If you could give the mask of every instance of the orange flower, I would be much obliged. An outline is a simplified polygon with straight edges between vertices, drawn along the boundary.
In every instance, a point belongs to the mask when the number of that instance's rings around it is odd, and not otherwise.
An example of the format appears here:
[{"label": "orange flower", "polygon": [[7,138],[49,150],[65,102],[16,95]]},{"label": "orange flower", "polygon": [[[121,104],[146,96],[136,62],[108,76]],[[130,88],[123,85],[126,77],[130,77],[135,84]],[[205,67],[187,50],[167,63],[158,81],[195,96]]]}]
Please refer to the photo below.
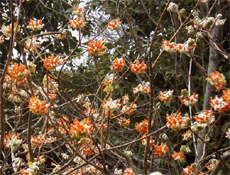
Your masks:
[{"label": "orange flower", "polygon": [[89,131],[90,125],[90,121],[89,119],[85,119],[81,122],[80,122],[75,118],[73,124],[70,125],[71,129],[69,130],[69,134],[71,134],[76,137],[78,138],[82,138],[87,137],[90,133],[90,129]]},{"label": "orange flower", "polygon": [[[0,31],[7,37],[11,37],[12,33],[12,29],[11,25],[9,26],[10,25],[6,26],[4,25],[6,24],[3,24]],[[14,32],[17,32],[15,33],[19,32],[19,31],[21,27],[18,25],[18,27],[17,25],[18,24],[14,23]],[[17,29],[16,30],[16,25],[17,27]]]},{"label": "orange flower", "polygon": [[88,45],[88,49],[87,49],[91,55],[96,56],[102,56],[106,53],[107,47],[105,45],[105,39],[103,38],[97,41],[91,40]]},{"label": "orange flower", "polygon": [[172,95],[174,91],[172,90],[168,90],[170,91],[163,91],[165,92],[160,91],[160,94],[158,98],[159,98],[159,100],[166,102],[168,102],[172,100]]},{"label": "orange flower", "polygon": [[85,20],[85,18],[82,18],[78,17],[74,20],[69,20],[70,26],[71,27],[75,29],[79,29],[84,27],[86,25]]},{"label": "orange flower", "polygon": [[194,166],[194,169],[192,165],[190,167],[189,165],[185,168],[183,168],[183,173],[186,175],[196,175],[194,174],[198,171],[197,170]]},{"label": "orange flower", "polygon": [[122,56],[121,58],[116,58],[113,63],[113,67],[112,67],[114,71],[120,71],[125,65],[125,60]]},{"label": "orange flower", "polygon": [[175,150],[172,156],[174,160],[179,160],[177,161],[184,162],[185,161],[185,157],[183,153],[181,152],[175,152]]},{"label": "orange flower", "polygon": [[58,66],[62,64],[63,64],[63,63],[65,60],[66,59],[60,60],[58,55],[56,58],[54,55],[50,55],[52,56],[48,56],[48,58],[47,58],[41,61],[43,61],[43,66],[48,70],[52,70],[56,68]]},{"label": "orange flower", "polygon": [[198,97],[198,94],[193,93],[193,95],[189,96],[186,95],[186,96],[183,95],[178,97],[182,104],[184,104],[186,106],[192,106],[196,103],[197,103],[199,95]]},{"label": "orange flower", "polygon": [[94,153],[95,147],[92,143],[92,141],[88,138],[86,138],[86,142],[81,145],[81,152],[85,155],[92,155]]},{"label": "orange flower", "polygon": [[214,169],[216,166],[218,162],[218,160],[216,159],[212,159],[207,163],[209,164],[205,167],[210,171],[214,170]]},{"label": "orange flower", "polygon": [[10,67],[8,67],[8,73],[11,79],[19,85],[22,85],[20,86],[24,85],[27,80],[27,76],[29,75],[29,71],[26,68],[26,66],[21,64],[19,65],[16,63],[11,63]]},{"label": "orange flower", "polygon": [[50,105],[51,104],[46,104],[46,101],[41,102],[38,98],[39,97],[31,97],[29,103],[29,108],[32,113],[37,114],[44,114],[48,112]]},{"label": "orange flower", "polygon": [[166,144],[162,143],[160,144],[162,145],[156,146],[158,145],[154,145],[153,154],[157,156],[158,157],[162,157],[166,155],[168,151],[168,148]]},{"label": "orange flower", "polygon": [[76,16],[82,17],[83,16],[82,9],[81,7],[74,6],[73,9],[74,11],[71,13],[74,15],[78,15]]},{"label": "orange flower", "polygon": [[[152,136],[148,137],[150,138],[149,141],[149,146],[154,147],[155,140],[153,140]],[[143,139],[141,141],[143,145],[146,145],[147,141],[147,138]],[[147,135],[145,134],[141,137],[145,137]]]},{"label": "orange flower", "polygon": [[129,115],[131,115],[135,112],[137,105],[132,103],[132,105],[131,103],[129,107],[126,103],[125,107],[124,105],[121,111],[121,113],[125,113]]},{"label": "orange flower", "polygon": [[136,86],[138,87],[133,88],[133,92],[134,94],[139,93],[149,93],[150,91],[150,83],[148,82],[141,82],[143,83]]},{"label": "orange flower", "polygon": [[144,62],[140,63],[138,59],[135,64],[131,63],[130,64],[131,71],[138,74],[144,73],[147,69],[147,66]]},{"label": "orange flower", "polygon": [[4,43],[5,39],[4,35],[1,35],[0,38],[0,44]]},{"label": "orange flower", "polygon": [[24,51],[27,52],[29,52],[30,54],[30,52],[34,54],[35,53],[37,53],[37,49],[40,48],[40,44],[41,43],[37,42],[37,37],[32,37],[31,39],[29,38],[26,40],[25,45]]},{"label": "orange flower", "polygon": [[42,20],[36,20],[38,21],[30,19],[28,28],[34,31],[38,31],[42,29],[43,27]]},{"label": "orange flower", "polygon": [[176,114],[172,114],[167,116],[166,119],[167,123],[167,127],[172,129],[175,130],[180,130],[185,128],[186,126],[187,128],[187,121],[189,121],[189,118],[184,117],[180,114],[182,113],[178,113]]},{"label": "orange flower", "polygon": [[194,116],[194,120],[195,118],[196,122],[201,123],[205,123],[210,124],[214,122],[215,120],[215,116],[213,115],[213,111],[212,109],[210,110],[206,110],[198,115]]},{"label": "orange flower", "polygon": [[191,130],[188,130],[188,132],[187,130],[185,134],[181,134],[181,138],[182,137],[184,138],[181,140],[186,140],[187,141],[191,139],[192,138],[192,134]]},{"label": "orange flower", "polygon": [[224,75],[220,73],[217,71],[210,73],[210,77],[206,78],[207,81],[212,85],[216,87],[216,91],[218,91],[222,90],[225,86],[226,85],[226,81]]},{"label": "orange flower", "polygon": [[121,126],[125,126],[126,127],[130,125],[130,119],[120,118],[119,120],[118,118],[118,122]]},{"label": "orange flower", "polygon": [[221,113],[227,110],[229,105],[226,101],[225,102],[223,98],[218,98],[216,95],[214,99],[211,98],[210,106],[214,108],[214,110],[215,110]]},{"label": "orange flower", "polygon": [[[141,124],[136,123],[135,126],[136,130],[139,132],[143,133],[147,133],[148,125],[148,120],[146,119],[141,122],[139,123]],[[154,123],[154,121],[151,121],[151,127]]]},{"label": "orange flower", "polygon": [[110,30],[117,30],[120,26],[121,24],[119,16],[117,19],[113,20],[112,21],[108,23],[108,27],[106,27]]},{"label": "orange flower", "polygon": [[225,90],[227,91],[223,90],[223,94],[224,94],[221,98],[225,100],[225,102],[229,103],[228,104],[228,108],[230,111],[230,89]]},{"label": "orange flower", "polygon": [[134,170],[133,172],[132,168],[126,168],[124,171],[123,175],[135,175]]},{"label": "orange flower", "polygon": [[164,48],[162,49],[170,53],[176,52],[175,51],[175,49],[174,49],[176,45],[177,44],[173,42],[171,43],[168,42],[170,41],[164,40],[163,39],[161,47]]}]

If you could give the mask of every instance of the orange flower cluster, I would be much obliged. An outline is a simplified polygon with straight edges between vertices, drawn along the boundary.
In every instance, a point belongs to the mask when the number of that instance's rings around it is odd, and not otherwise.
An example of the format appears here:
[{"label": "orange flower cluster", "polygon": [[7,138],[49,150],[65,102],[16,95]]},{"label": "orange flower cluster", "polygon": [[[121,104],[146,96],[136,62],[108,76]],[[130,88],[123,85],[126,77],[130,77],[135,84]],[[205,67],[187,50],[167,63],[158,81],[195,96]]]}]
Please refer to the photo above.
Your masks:
[{"label": "orange flower cluster", "polygon": [[43,27],[42,20],[36,20],[38,21],[30,19],[28,28],[34,31],[40,31]]},{"label": "orange flower cluster", "polygon": [[27,78],[29,74],[29,72],[26,68],[26,66],[21,64],[19,65],[16,63],[11,63],[11,64],[8,68],[8,74],[12,80],[14,82],[21,86],[22,86],[26,83],[24,82],[27,82]]},{"label": "orange flower cluster", "polygon": [[56,68],[58,66],[62,64],[63,64],[63,63],[65,60],[66,59],[60,60],[59,56],[56,57],[53,55],[49,56],[47,57],[49,58],[47,58],[41,61],[43,61],[43,66],[48,70],[52,70]]},{"label": "orange flower cluster", "polygon": [[48,75],[48,78],[46,74],[43,79],[43,85],[45,92],[48,92],[48,95],[51,100],[57,99],[56,98],[56,93],[58,90],[59,85],[54,81],[55,80],[49,77]]},{"label": "orange flower cluster", "polygon": [[214,170],[214,169],[216,166],[218,162],[218,160],[216,159],[212,159],[207,163],[209,164],[205,167],[210,171]]},{"label": "orange flower cluster", "polygon": [[224,112],[229,109],[229,105],[228,102],[227,102],[222,98],[220,98],[216,96],[215,97],[214,99],[211,98],[210,102],[210,106],[214,108],[214,110],[215,110],[221,113]]},{"label": "orange flower cluster", "polygon": [[167,123],[167,127],[172,129],[175,130],[179,130],[183,129],[187,127],[187,123],[189,120],[189,118],[185,117],[182,116],[181,113],[179,113],[173,114],[175,113],[172,114],[167,116],[166,119]]},{"label": "orange flower cluster", "polygon": [[[150,138],[149,141],[149,146],[154,147],[155,140],[153,140],[152,136],[148,137]],[[147,141],[147,138],[143,139],[141,141],[143,145],[146,145]],[[142,137],[142,138],[146,136],[146,135],[145,133]]]},{"label": "orange flower cluster", "polygon": [[162,91],[159,92],[160,94],[158,98],[159,98],[159,100],[166,102],[170,102],[172,99],[172,95],[174,91],[172,90],[168,90],[170,91],[166,91],[162,92]]},{"label": "orange flower cluster", "polygon": [[124,171],[123,175],[135,175],[135,174],[132,168],[126,168]]},{"label": "orange flower cluster", "polygon": [[156,146],[158,145],[154,145],[153,154],[157,156],[158,157],[162,157],[166,155],[168,151],[168,148],[166,144],[162,143],[160,144],[162,145]]},{"label": "orange flower cluster", "polygon": [[135,112],[137,105],[132,103],[132,105],[131,103],[129,107],[126,103],[125,107],[124,105],[121,111],[121,113],[125,113],[129,115],[131,115]]},{"label": "orange flower cluster", "polygon": [[140,63],[140,62],[138,59],[134,65],[134,63],[130,63],[130,67],[132,72],[139,74],[143,73],[147,70],[147,66],[144,62]]},{"label": "orange flower cluster", "polygon": [[49,137],[49,138],[44,135],[46,134],[41,134],[37,136],[31,136],[31,143],[33,147],[37,147],[43,144],[48,144],[53,142],[56,141],[56,137]]},{"label": "orange flower cluster", "polygon": [[119,16],[117,19],[113,20],[112,21],[108,23],[108,27],[107,28],[112,31],[112,30],[116,30],[120,27],[121,23]]},{"label": "orange flower cluster", "polygon": [[78,17],[74,20],[69,20],[70,26],[71,27],[75,29],[79,29],[84,27],[86,25],[85,20],[85,18],[82,18]]},{"label": "orange flower cluster", "polygon": [[184,95],[178,97],[182,104],[184,104],[186,106],[192,106],[196,103],[197,103],[199,95],[194,93],[192,93],[194,94],[190,96]]},{"label": "orange flower cluster", "polygon": [[93,146],[92,140],[88,138],[86,138],[86,142],[81,145],[81,151],[83,155],[91,155],[96,151],[95,146],[94,144]]},{"label": "orange flower cluster", "polygon": [[226,83],[226,81],[224,75],[220,73],[218,71],[214,71],[216,72],[213,72],[209,74],[211,76],[205,79],[212,85],[216,87],[216,91],[220,91],[221,90],[225,87]]},{"label": "orange flower cluster", "polygon": [[116,74],[107,74],[104,79],[102,83],[105,85],[107,85],[111,84],[117,79],[115,75]]},{"label": "orange flower cluster", "polygon": [[4,35],[1,35],[0,38],[0,44],[4,43],[5,39]]},{"label": "orange flower cluster", "polygon": [[102,56],[106,53],[107,49],[107,47],[105,45],[105,39],[103,38],[97,41],[92,40],[88,43],[88,47],[87,49],[91,55],[96,56]]},{"label": "orange flower cluster", "polygon": [[185,161],[185,157],[183,153],[181,152],[175,152],[175,150],[172,156],[173,159],[176,160],[181,161],[179,162],[184,162]]},{"label": "orange flower cluster", "polygon": [[109,110],[112,111],[117,110],[121,107],[120,100],[120,99],[113,100],[110,98],[106,100],[105,98],[103,101],[103,105],[102,106],[105,110]]},{"label": "orange flower cluster", "polygon": [[81,7],[74,6],[73,9],[72,15],[73,14],[74,15],[78,15],[76,16],[82,17],[83,16],[82,9]]},{"label": "orange flower cluster", "polygon": [[6,135],[5,134],[4,141],[5,147],[13,149],[16,149],[22,142],[22,141],[19,136],[17,133],[17,135],[10,133]]},{"label": "orange flower cluster", "polygon": [[185,134],[181,134],[181,136],[183,139],[181,140],[187,141],[191,139],[192,138],[192,134],[191,130],[188,130],[188,132],[187,130]]},{"label": "orange flower cluster", "polygon": [[120,118],[119,120],[118,118],[118,122],[121,126],[125,126],[126,127],[130,125],[130,119]]},{"label": "orange flower cluster", "polygon": [[[136,123],[135,126],[136,130],[139,132],[143,133],[147,133],[148,125],[148,120],[146,119],[141,122],[139,123],[141,124]],[[152,119],[151,124],[152,127],[154,123],[154,122]]]},{"label": "orange flower cluster", "polygon": [[192,175],[196,174],[197,170],[198,169],[194,168],[193,167],[188,165],[186,168],[183,168],[183,173],[186,175]]},{"label": "orange flower cluster", "polygon": [[29,52],[33,53],[31,54],[37,53],[37,49],[40,48],[40,44],[41,43],[37,42],[37,37],[34,37],[30,38],[32,39],[28,38],[25,43],[25,47],[24,51],[27,52],[31,53]]},{"label": "orange flower cluster", "polygon": [[210,110],[206,110],[198,115],[194,116],[194,119],[197,121],[195,122],[202,123],[210,124],[213,123],[215,120],[215,116],[213,115],[213,111],[212,109]]},{"label": "orange flower cluster", "polygon": [[120,71],[125,65],[125,60],[122,56],[121,58],[117,58],[114,60],[112,69],[115,71]]},{"label": "orange flower cluster", "polygon": [[144,82],[141,84],[137,85],[137,87],[133,88],[133,92],[134,94],[139,93],[149,93],[150,91],[150,83],[148,82]]},{"label": "orange flower cluster", "polygon": [[92,129],[91,122],[89,119],[84,119],[83,121],[79,122],[78,119],[75,118],[73,124],[70,125],[71,129],[69,130],[69,134],[71,134],[75,137],[80,138],[84,138],[88,136],[91,132]]},{"label": "orange flower cluster", "polygon": [[46,104],[46,101],[41,102],[38,98],[38,96],[34,97],[31,97],[29,103],[29,108],[32,113],[37,114],[44,114],[48,112],[50,105],[51,104]]},{"label": "orange flower cluster", "polygon": [[[12,33],[12,27],[10,26],[5,26],[5,24],[3,24],[0,31],[7,37],[11,37]],[[19,31],[21,27],[18,25],[18,27],[16,23],[14,23],[14,32],[17,32],[15,33],[19,32]],[[17,26],[17,30],[16,28]]]},{"label": "orange flower cluster", "polygon": [[170,43],[169,41],[165,40],[162,41],[162,46],[160,47],[164,48],[162,49],[170,53],[172,53],[176,51],[182,53],[188,53],[198,45],[196,44],[194,39],[189,38],[184,44],[177,44],[173,42]]}]

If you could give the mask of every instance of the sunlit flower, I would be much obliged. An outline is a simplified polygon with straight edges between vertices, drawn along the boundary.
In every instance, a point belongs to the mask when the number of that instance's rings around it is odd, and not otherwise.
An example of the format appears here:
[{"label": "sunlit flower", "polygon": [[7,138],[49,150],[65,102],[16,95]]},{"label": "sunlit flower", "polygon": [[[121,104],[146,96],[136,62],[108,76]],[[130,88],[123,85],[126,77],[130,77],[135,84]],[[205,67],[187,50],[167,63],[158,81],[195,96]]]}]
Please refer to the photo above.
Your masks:
[{"label": "sunlit flower", "polygon": [[181,113],[174,113],[172,114],[167,116],[166,118],[167,124],[166,124],[168,128],[170,128],[174,130],[179,130],[183,129],[187,127],[187,123],[189,120],[189,118],[185,117],[182,116]]},{"label": "sunlit flower", "polygon": [[137,105],[132,103],[132,105],[131,103],[129,107],[126,103],[125,107],[124,105],[121,111],[121,113],[125,113],[129,115],[131,115],[135,112]]},{"label": "sunlit flower", "polygon": [[158,98],[159,98],[159,100],[166,102],[168,102],[172,100],[172,95],[174,91],[172,90],[167,90],[169,91],[165,91],[163,92],[161,91],[159,92],[160,94]]},{"label": "sunlit flower", "polygon": [[215,97],[214,99],[211,98],[210,102],[210,106],[214,108],[214,110],[218,111],[219,112],[223,112],[227,110],[228,108],[228,103],[226,101],[225,102],[223,98],[220,98],[216,96]]},{"label": "sunlit flower", "polygon": [[174,151],[172,156],[174,160],[179,160],[177,161],[184,162],[185,161],[185,157],[183,153],[181,152],[176,152]]},{"label": "sunlit flower", "polygon": [[105,39],[103,38],[97,41],[92,40],[89,42],[87,50],[88,50],[91,55],[96,56],[102,56],[106,53],[107,49],[107,47],[105,45]]},{"label": "sunlit flower", "polygon": [[4,43],[5,39],[4,35],[1,35],[0,38],[0,44]]},{"label": "sunlit flower", "polygon": [[186,133],[182,134],[181,133],[181,137],[184,138],[181,140],[186,140],[187,141],[191,139],[192,138],[192,134],[191,130],[190,130],[186,131]]},{"label": "sunlit flower", "polygon": [[[12,33],[12,29],[11,25],[5,26],[5,24],[3,24],[0,31],[7,37],[11,37]],[[17,32],[15,33],[19,32],[20,28],[20,26],[18,25],[16,30],[16,25],[18,24],[14,23],[14,32]]]},{"label": "sunlit flower", "polygon": [[42,24],[42,20],[34,20],[30,19],[28,28],[34,31],[38,31],[42,29],[44,25]]},{"label": "sunlit flower", "polygon": [[216,91],[220,91],[221,90],[225,87],[226,83],[226,82],[225,78],[223,74],[218,72],[219,71],[214,71],[216,72],[213,72],[209,74],[211,76],[205,79],[212,85],[216,87]]},{"label": "sunlit flower", "polygon": [[37,49],[40,48],[40,42],[37,42],[37,37],[33,37],[31,38],[32,39],[28,38],[25,43],[25,47],[24,51],[27,52],[31,53],[29,52],[33,53],[31,54],[37,53]]},{"label": "sunlit flower", "polygon": [[210,171],[214,170],[214,169],[216,166],[218,162],[218,160],[216,159],[212,159],[207,163],[209,164],[205,167]]},{"label": "sunlit flower", "polygon": [[150,83],[148,82],[141,82],[143,83],[136,86],[138,87],[133,88],[133,92],[136,94],[137,93],[149,93],[150,91]]},{"label": "sunlit flower", "polygon": [[32,113],[37,114],[44,114],[48,112],[50,105],[51,104],[47,104],[46,101],[40,101],[38,98],[38,96],[34,97],[31,97],[29,103],[29,108]]},{"label": "sunlit flower", "polygon": [[56,55],[56,57],[53,55],[49,56],[45,59],[41,61],[43,61],[43,66],[48,70],[52,70],[56,68],[58,66],[62,64],[64,64],[62,63],[66,60],[64,59],[61,60],[58,55],[57,57]]},{"label": "sunlit flower", "polygon": [[130,67],[132,72],[139,74],[143,73],[147,70],[147,66],[144,62],[140,63],[138,59],[135,63],[130,63]]},{"label": "sunlit flower", "polygon": [[230,139],[230,128],[228,128],[228,129],[225,134],[227,134],[224,136],[228,139]]},{"label": "sunlit flower", "polygon": [[4,139],[4,143],[7,148],[11,148],[13,150],[17,149],[20,145],[22,142],[22,141],[17,133],[17,135],[10,133],[6,135],[5,135]]},{"label": "sunlit flower", "polygon": [[186,175],[195,175],[197,171],[197,167],[195,163],[190,166],[189,165],[185,168],[183,168],[183,173]]},{"label": "sunlit flower", "polygon": [[70,26],[71,27],[75,29],[79,29],[84,27],[86,25],[85,20],[85,18],[82,18],[78,17],[74,20],[69,20]]},{"label": "sunlit flower", "polygon": [[82,17],[83,16],[82,9],[81,7],[74,6],[73,9],[72,15],[73,14],[74,15],[78,15],[76,16]]},{"label": "sunlit flower", "polygon": [[126,168],[124,171],[123,175],[135,175],[134,170],[133,172],[132,168]]},{"label": "sunlit flower", "polygon": [[201,123],[205,123],[210,124],[214,122],[215,120],[215,116],[213,115],[213,111],[212,109],[210,110],[206,110],[198,115],[194,116],[194,118],[197,122]]},{"label": "sunlit flower", "polygon": [[122,56],[121,58],[116,58],[113,63],[112,69],[115,71],[120,71],[125,65],[125,60]]},{"label": "sunlit flower", "polygon": [[116,30],[120,27],[121,23],[119,16],[117,19],[115,19],[108,23],[108,27],[106,27],[110,30]]},{"label": "sunlit flower", "polygon": [[[143,120],[141,120],[143,121],[138,124],[137,122],[135,125],[136,130],[139,132],[143,133],[147,133],[148,127],[148,121],[147,119]],[[152,119],[151,124],[151,128],[153,126],[154,122]]]},{"label": "sunlit flower", "polygon": [[12,81],[16,82],[18,85],[22,85],[21,86],[25,84],[26,81],[27,83],[27,78],[29,74],[29,72],[26,68],[26,66],[21,64],[19,65],[16,63],[11,63],[11,64],[8,68],[8,74],[12,80]]},{"label": "sunlit flower", "polygon": [[117,110],[121,107],[120,100],[121,99],[112,100],[112,98],[108,98],[110,99],[105,99],[104,98],[102,107],[106,110],[113,111]]},{"label": "sunlit flower", "polygon": [[156,146],[158,145],[154,145],[153,154],[157,156],[158,157],[162,157],[166,155],[168,151],[168,148],[166,144],[162,143],[160,144],[162,145]]},{"label": "sunlit flower", "polygon": [[28,162],[28,166],[30,166],[26,169],[21,169],[20,172],[21,174],[30,175],[36,175],[39,170],[38,163],[36,162]]}]

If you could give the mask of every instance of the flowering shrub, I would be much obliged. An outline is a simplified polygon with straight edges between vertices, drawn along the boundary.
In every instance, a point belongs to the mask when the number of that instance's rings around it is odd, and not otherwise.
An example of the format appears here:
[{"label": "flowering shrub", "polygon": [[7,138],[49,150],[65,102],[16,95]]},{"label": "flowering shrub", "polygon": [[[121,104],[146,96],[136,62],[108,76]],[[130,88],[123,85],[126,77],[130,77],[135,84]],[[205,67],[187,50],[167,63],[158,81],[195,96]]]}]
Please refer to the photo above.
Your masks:
[{"label": "flowering shrub", "polygon": [[[229,23],[229,19],[222,17],[229,12],[228,3],[222,2],[225,8],[221,9],[218,2],[204,1],[190,2],[184,1],[179,3],[155,0],[151,1],[99,1],[91,0],[83,3],[74,1],[41,1],[34,3],[21,0],[17,2],[9,1],[9,5],[2,2],[1,18],[3,22],[0,37],[1,50],[0,81],[0,174],[25,174],[29,175],[46,174],[54,175],[59,174],[113,174],[120,175],[149,174],[154,171],[159,171],[163,174],[183,174],[187,175],[204,174],[217,174],[229,172],[229,145],[230,133],[229,112],[230,108],[229,69],[229,42],[229,31],[220,31]],[[225,39],[220,38],[219,32],[225,34]],[[78,65],[79,59],[86,61]],[[218,9],[218,14],[212,9]]]}]

